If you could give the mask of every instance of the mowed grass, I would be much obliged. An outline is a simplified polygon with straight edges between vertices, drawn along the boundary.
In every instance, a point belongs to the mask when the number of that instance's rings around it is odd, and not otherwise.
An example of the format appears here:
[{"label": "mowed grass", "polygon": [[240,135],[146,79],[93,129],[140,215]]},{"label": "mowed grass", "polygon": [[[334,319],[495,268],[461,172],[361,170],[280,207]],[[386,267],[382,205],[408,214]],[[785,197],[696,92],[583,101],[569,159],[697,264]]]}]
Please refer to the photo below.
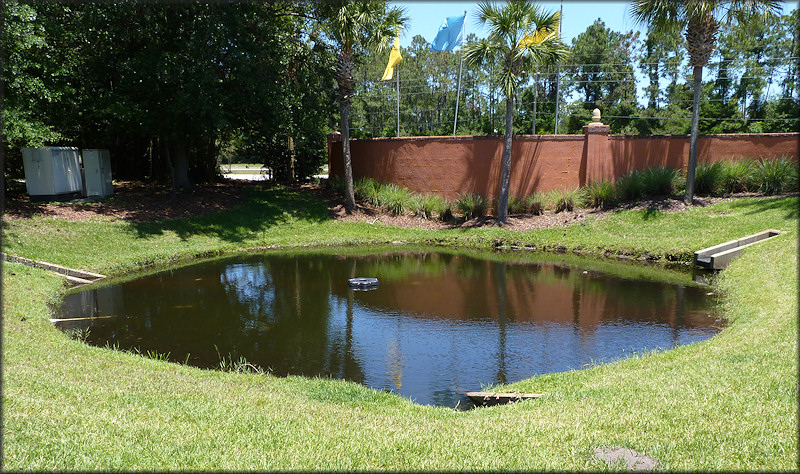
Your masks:
[{"label": "mowed grass", "polygon": [[8,470],[508,470],[591,470],[614,469],[591,455],[596,447],[626,447],[653,457],[664,470],[793,470],[797,468],[797,198],[743,199],[674,214],[643,211],[620,211],[605,219],[521,234],[495,229],[428,231],[394,228],[377,223],[343,223],[329,220],[323,202],[282,188],[255,191],[246,204],[234,210],[201,217],[142,224],[102,219],[85,223],[39,218],[4,223],[4,252],[109,274],[122,274],[147,265],[159,265],[200,256],[239,252],[251,247],[379,244],[394,242],[487,248],[503,244],[600,254],[608,252],[687,260],[694,250],[771,227],[788,233],[751,247],[715,280],[728,327],[708,341],[579,371],[535,377],[510,386],[514,389],[546,392],[540,400],[466,412],[416,405],[406,399],[343,381],[228,373],[202,370],[87,345],[69,338],[49,323],[49,305],[64,293],[63,280],[49,273],[15,264],[3,265],[3,467]]}]

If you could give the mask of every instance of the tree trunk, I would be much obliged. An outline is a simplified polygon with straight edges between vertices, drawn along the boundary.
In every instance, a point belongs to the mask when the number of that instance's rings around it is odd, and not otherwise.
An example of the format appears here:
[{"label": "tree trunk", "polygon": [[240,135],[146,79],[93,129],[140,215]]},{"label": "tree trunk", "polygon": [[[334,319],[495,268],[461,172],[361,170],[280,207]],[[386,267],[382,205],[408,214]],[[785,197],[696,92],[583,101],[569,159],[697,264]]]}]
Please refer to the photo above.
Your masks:
[{"label": "tree trunk", "polygon": [[187,137],[180,137],[174,139],[167,143],[168,152],[167,157],[168,164],[171,172],[174,192],[178,189],[191,189],[191,183],[188,174],[189,164],[187,148]]},{"label": "tree trunk", "polygon": [[287,148],[290,160],[289,173],[289,179],[291,183],[296,183],[296,175],[295,166],[296,168],[295,159],[296,159],[294,142],[293,137],[289,134],[287,141]]},{"label": "tree trunk", "polygon": [[692,120],[690,140],[690,151],[689,160],[687,168],[687,175],[685,200],[686,205],[691,205],[693,200],[694,187],[695,183],[695,174],[697,163],[697,144],[699,129],[699,110],[701,90],[702,72],[703,66],[694,66],[693,71],[693,103]]},{"label": "tree trunk", "polygon": [[340,123],[342,138],[342,144],[345,178],[345,208],[348,213],[355,209],[355,205],[353,183],[353,177],[350,148],[349,135],[349,112],[350,104],[349,99],[340,101]]},{"label": "tree trunk", "polygon": [[506,97],[505,131],[501,169],[500,189],[499,191],[497,215],[497,222],[503,224],[507,223],[509,191],[510,180],[511,162],[513,123],[513,107],[514,97]]},{"label": "tree trunk", "polygon": [[339,54],[336,74],[338,90],[338,97],[340,108],[340,124],[342,139],[342,144],[345,178],[345,208],[348,213],[355,209],[352,168],[350,146],[349,113],[351,104],[350,100],[354,93],[355,87],[353,78],[354,60],[352,51],[350,47],[343,47]]},{"label": "tree trunk", "polygon": [[165,160],[167,164],[169,172],[171,184],[172,184],[171,191],[171,195],[174,197],[176,193],[176,187],[175,174],[172,162],[171,154],[170,149],[170,144],[168,141],[164,143],[164,150]]}]

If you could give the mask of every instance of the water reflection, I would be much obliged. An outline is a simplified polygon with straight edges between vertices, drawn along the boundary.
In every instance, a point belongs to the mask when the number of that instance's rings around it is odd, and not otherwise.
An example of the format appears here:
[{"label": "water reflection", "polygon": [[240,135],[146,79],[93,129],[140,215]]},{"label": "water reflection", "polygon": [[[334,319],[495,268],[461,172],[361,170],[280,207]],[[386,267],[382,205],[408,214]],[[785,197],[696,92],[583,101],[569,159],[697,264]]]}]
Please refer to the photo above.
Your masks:
[{"label": "water reflection", "polygon": [[[511,382],[542,373],[577,369],[587,363],[612,360],[638,352],[684,344],[708,338],[717,331],[704,288],[626,279],[553,263],[525,263],[485,260],[461,255],[426,252],[407,252],[381,255],[348,256],[326,255],[259,255],[203,263],[69,295],[61,309],[61,329],[90,328],[88,343],[170,353],[171,359],[202,367],[217,367],[221,358],[244,358],[279,375],[327,376],[355,381],[371,387],[395,391],[420,403],[451,406],[464,399],[457,390],[471,390],[499,382]],[[378,277],[381,286],[372,292],[352,291],[346,280],[359,276]]]}]

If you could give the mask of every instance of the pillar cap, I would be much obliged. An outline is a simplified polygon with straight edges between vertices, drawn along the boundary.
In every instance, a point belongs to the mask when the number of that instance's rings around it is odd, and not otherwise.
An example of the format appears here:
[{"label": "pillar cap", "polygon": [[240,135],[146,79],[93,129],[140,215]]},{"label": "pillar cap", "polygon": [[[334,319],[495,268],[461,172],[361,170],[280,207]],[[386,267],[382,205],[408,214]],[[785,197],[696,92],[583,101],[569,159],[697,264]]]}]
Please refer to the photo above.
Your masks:
[{"label": "pillar cap", "polygon": [[592,122],[587,125],[587,126],[592,128],[597,127],[608,127],[600,122],[601,118],[601,113],[599,109],[600,108],[595,108],[592,112]]}]

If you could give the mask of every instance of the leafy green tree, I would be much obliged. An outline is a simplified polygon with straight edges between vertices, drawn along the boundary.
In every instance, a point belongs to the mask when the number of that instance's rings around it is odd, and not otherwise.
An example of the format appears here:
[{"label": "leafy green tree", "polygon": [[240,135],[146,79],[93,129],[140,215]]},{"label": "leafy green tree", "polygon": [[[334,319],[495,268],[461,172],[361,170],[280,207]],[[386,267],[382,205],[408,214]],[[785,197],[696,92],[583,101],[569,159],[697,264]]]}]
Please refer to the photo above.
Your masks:
[{"label": "leafy green tree", "polygon": [[601,19],[598,19],[572,41],[569,60],[574,66],[567,73],[569,88],[580,93],[585,107],[609,107],[618,103],[635,99],[635,87],[632,58],[634,45],[638,38],[638,32],[621,33],[610,30]]},{"label": "leafy green tree", "polygon": [[227,154],[244,154],[268,164],[279,178],[306,177],[315,173],[326,155],[325,138],[334,106],[331,50],[319,38],[309,14],[310,5],[286,0],[268,3],[176,4],[127,2],[113,3],[54,3],[22,4],[4,1],[4,51],[11,51],[4,60],[5,104],[19,120],[5,122],[5,135],[17,138],[6,145],[18,156],[19,147],[50,143],[68,144],[86,148],[111,148],[115,176],[125,178],[169,179],[177,189],[215,178],[217,157],[223,147]]},{"label": "leafy green tree", "polygon": [[400,8],[388,8],[386,2],[381,0],[349,1],[348,0],[316,3],[318,17],[327,25],[327,32],[338,53],[336,65],[337,97],[339,103],[345,177],[345,208],[349,211],[355,210],[355,200],[353,190],[353,179],[350,146],[349,112],[356,85],[353,71],[361,56],[371,49],[386,50],[390,40],[396,36],[407,20]]},{"label": "leafy green tree", "polygon": [[47,109],[60,102],[67,89],[65,77],[66,73],[61,64],[53,60],[57,47],[47,35],[47,29],[52,25],[47,17],[40,15],[33,5],[10,1],[1,3],[3,26],[2,35],[4,95],[3,106],[3,143],[5,159],[4,177],[22,175],[21,148],[27,146],[40,146],[53,143],[62,138],[58,128],[47,122],[39,111]]},{"label": "leafy green tree", "polygon": [[745,23],[757,16],[762,17],[769,12],[776,13],[780,11],[780,2],[776,0],[690,0],[679,2],[668,0],[635,0],[632,9],[633,17],[638,21],[652,26],[655,30],[670,31],[684,30],[689,56],[689,63],[693,70],[693,113],[690,140],[690,152],[687,176],[685,202],[691,205],[694,192],[695,173],[697,162],[697,138],[699,130],[699,114],[703,67],[707,64],[716,46],[716,41],[722,18],[733,19]]},{"label": "leafy green tree", "polygon": [[501,169],[499,194],[497,208],[497,223],[507,223],[509,185],[510,181],[514,102],[520,83],[539,64],[554,64],[566,55],[568,50],[559,37],[558,33],[559,13],[547,13],[530,1],[507,2],[502,8],[486,1],[479,3],[479,20],[481,24],[489,24],[489,37],[467,45],[464,58],[467,63],[475,65],[485,64],[490,61],[498,61],[502,67],[498,75],[506,103],[505,122],[505,133]]}]

